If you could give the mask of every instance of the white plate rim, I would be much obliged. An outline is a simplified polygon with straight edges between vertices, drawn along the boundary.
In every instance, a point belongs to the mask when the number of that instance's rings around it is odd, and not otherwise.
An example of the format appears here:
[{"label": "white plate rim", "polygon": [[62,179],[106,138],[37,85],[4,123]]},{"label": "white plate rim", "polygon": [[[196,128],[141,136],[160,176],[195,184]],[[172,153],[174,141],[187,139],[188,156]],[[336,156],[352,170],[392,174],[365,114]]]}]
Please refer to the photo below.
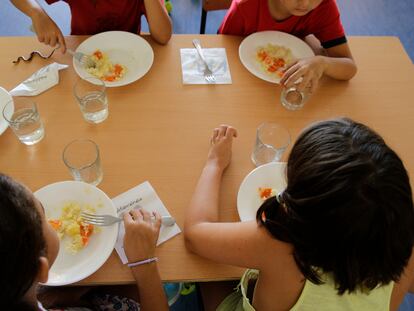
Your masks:
[{"label": "white plate rim", "polygon": [[[279,31],[269,30],[267,31],[263,31],[254,33],[248,36],[243,39],[239,46],[239,58],[244,67],[252,74],[258,78],[265,81],[276,84],[280,84],[280,78],[272,78],[264,73],[259,72],[251,67],[248,61],[243,58],[242,55],[243,51],[247,45],[257,37],[267,36],[270,37],[276,35],[288,38],[297,42],[301,45],[305,51],[306,57],[310,57],[315,55],[313,51],[308,44],[299,38],[295,36],[288,33],[283,32]],[[269,39],[269,43],[279,44],[281,43],[274,40]],[[294,53],[296,51],[291,51]]]},{"label": "white plate rim", "polygon": [[8,127],[8,124],[6,120],[4,119],[3,114],[3,110],[5,106],[8,102],[13,100],[12,96],[11,95],[7,90],[2,87],[0,87],[0,97],[3,94],[7,101],[3,104],[0,101],[0,135],[2,135],[4,131],[5,132]]},{"label": "white plate rim", "polygon": [[[154,61],[154,52],[150,44],[144,39],[140,35],[129,32],[123,31],[108,31],[106,32],[99,33],[90,37],[85,40],[76,48],[75,52],[83,52],[83,49],[93,40],[100,39],[102,36],[105,40],[105,37],[118,36],[123,36],[128,37],[132,40],[140,41],[150,54],[150,59],[146,67],[143,68],[142,74],[136,76],[132,79],[127,80],[123,79],[113,82],[104,81],[106,87],[117,87],[127,85],[135,82],[140,79],[148,73],[152,66]],[[72,61],[74,70],[80,78],[84,79],[92,76],[85,71],[78,63],[73,57]]]},{"label": "white plate rim", "polygon": [[[88,277],[97,271],[108,259],[113,252],[118,235],[119,225],[116,225],[115,235],[114,233],[111,240],[106,240],[106,244],[112,246],[110,251],[106,254],[100,257],[102,259],[94,261],[96,264],[88,272],[84,273],[65,281],[60,282],[48,280],[44,285],[51,286],[62,286],[72,284],[80,281]],[[40,188],[33,193],[35,197],[41,201],[38,197],[40,193],[46,191],[51,188],[61,185],[70,183],[88,187],[92,188],[109,203],[109,202],[114,211],[113,216],[117,216],[116,212],[116,208],[114,204],[110,198],[100,189],[96,187],[86,183],[78,181],[67,180],[65,181],[61,181],[46,185]],[[51,266],[49,271],[53,270],[53,265]]]},{"label": "white plate rim", "polygon": [[[244,219],[244,214],[243,201],[244,193],[249,193],[256,190],[251,189],[247,189],[247,184],[251,178],[260,173],[261,171],[270,170],[274,168],[278,170],[282,173],[282,178],[283,178],[282,182],[286,188],[286,180],[285,173],[287,162],[271,162],[266,164],[265,164],[255,168],[246,175],[240,185],[237,196],[237,210],[239,218],[241,222],[247,221],[251,221],[253,219]],[[257,206],[256,210],[261,206]],[[257,191],[255,193],[258,197]],[[282,190],[284,189],[279,189]]]}]

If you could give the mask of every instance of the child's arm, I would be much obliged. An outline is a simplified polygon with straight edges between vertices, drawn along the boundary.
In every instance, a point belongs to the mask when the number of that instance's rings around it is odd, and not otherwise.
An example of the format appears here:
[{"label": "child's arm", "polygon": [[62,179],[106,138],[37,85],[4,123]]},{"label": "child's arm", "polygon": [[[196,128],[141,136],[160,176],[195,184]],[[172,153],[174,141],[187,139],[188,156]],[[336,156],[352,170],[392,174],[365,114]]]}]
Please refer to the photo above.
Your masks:
[{"label": "child's arm", "polygon": [[[129,262],[135,262],[144,260],[154,258],[155,254],[155,248],[158,237],[161,224],[161,218],[159,214],[155,213],[155,223],[151,219],[151,214],[141,209],[139,210],[133,210],[123,215],[125,227],[124,248]],[[168,303],[162,285],[156,261],[132,267],[132,273],[136,281],[142,311],[155,310],[164,311],[168,311]]]},{"label": "child's arm", "polygon": [[161,44],[166,44],[170,40],[172,33],[172,24],[164,5],[164,0],[144,0],[145,7],[146,11],[147,20],[149,25],[149,30],[152,37],[156,41]]},{"label": "child's arm", "polygon": [[293,86],[298,79],[302,77],[302,81],[299,84],[298,89],[302,91],[309,88],[310,94],[314,92],[322,75],[326,75],[332,78],[340,80],[349,80],[356,74],[357,68],[347,43],[342,44],[326,49],[326,56],[318,55],[313,57],[302,59],[293,64],[286,70],[284,75],[281,80],[281,84],[287,87]]},{"label": "child's arm", "polygon": [[26,15],[31,18],[34,30],[37,35],[39,41],[44,43],[53,47],[57,44],[61,46],[63,54],[66,50],[66,47],[64,38],[62,33],[58,26],[54,22],[37,2],[36,0],[10,0],[13,5],[22,12]]},{"label": "child's arm", "polygon": [[[254,221],[226,223],[219,222],[219,195],[223,173],[230,162],[231,156],[232,140],[237,134],[235,129],[226,125],[222,125],[214,131],[208,158],[200,177],[186,213],[184,232],[186,247],[199,255],[217,262],[245,267],[256,268],[260,269],[269,256],[265,256],[272,249],[288,254],[291,250],[283,243],[271,238],[267,232]],[[277,265],[278,259],[285,258],[281,255],[273,261],[273,265]]]}]

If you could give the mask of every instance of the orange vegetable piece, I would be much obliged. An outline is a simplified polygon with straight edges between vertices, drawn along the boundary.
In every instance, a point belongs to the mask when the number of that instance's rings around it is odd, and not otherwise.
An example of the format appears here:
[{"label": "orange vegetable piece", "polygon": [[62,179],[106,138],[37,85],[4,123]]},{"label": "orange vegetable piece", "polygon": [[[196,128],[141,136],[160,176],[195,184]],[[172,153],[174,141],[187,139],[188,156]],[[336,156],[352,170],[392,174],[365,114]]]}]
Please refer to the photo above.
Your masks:
[{"label": "orange vegetable piece", "polygon": [[259,194],[260,198],[264,200],[269,198],[272,194],[272,188],[259,188],[258,191],[259,189]]},{"label": "orange vegetable piece", "polygon": [[62,223],[62,221],[58,220],[50,220],[48,221],[51,226],[56,230],[57,230],[61,227]]},{"label": "orange vegetable piece", "polygon": [[93,55],[97,57],[98,59],[102,59],[103,55],[101,51],[98,50],[94,52]]},{"label": "orange vegetable piece", "polygon": [[114,67],[114,74],[118,76],[120,76],[121,73],[123,69],[121,65],[117,64],[115,64]]},{"label": "orange vegetable piece", "polygon": [[94,228],[94,226],[90,224],[88,224],[80,223],[80,233],[82,240],[83,245],[85,246],[87,245],[89,241],[89,237],[92,235]]}]

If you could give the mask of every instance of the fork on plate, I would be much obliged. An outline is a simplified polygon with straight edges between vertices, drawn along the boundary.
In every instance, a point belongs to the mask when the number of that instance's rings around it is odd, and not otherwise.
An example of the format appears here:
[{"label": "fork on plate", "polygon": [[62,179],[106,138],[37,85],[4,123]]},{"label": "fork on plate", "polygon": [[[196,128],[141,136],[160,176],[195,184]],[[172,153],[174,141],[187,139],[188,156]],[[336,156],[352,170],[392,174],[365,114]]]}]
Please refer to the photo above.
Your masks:
[{"label": "fork on plate", "polygon": [[[98,215],[85,212],[81,212],[81,217],[84,222],[90,224],[100,226],[109,226],[115,223],[123,221],[123,219],[119,217],[117,217],[110,215]],[[162,216],[161,219],[162,224],[166,226],[172,226],[176,223],[175,219],[171,216]],[[151,216],[151,220],[155,220],[155,216]]]},{"label": "fork on plate", "polygon": [[204,77],[207,82],[212,84],[216,82],[216,78],[214,74],[210,68],[209,67],[203,53],[200,42],[198,39],[193,39],[193,44],[195,47],[199,55],[205,66],[204,73]]},{"label": "fork on plate", "polygon": [[83,66],[88,68],[95,67],[96,67],[96,64],[94,60],[88,55],[84,53],[80,52],[76,52],[68,48],[67,47],[67,52],[73,56],[75,60],[76,60]]}]

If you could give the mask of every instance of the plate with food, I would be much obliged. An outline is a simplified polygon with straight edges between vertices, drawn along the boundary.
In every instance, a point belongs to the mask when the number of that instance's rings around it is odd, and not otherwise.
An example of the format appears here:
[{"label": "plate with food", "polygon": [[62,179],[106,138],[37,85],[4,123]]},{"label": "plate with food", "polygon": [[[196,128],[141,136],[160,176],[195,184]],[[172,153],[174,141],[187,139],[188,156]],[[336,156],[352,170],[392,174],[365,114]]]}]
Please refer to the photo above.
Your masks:
[{"label": "plate with food", "polygon": [[239,189],[237,199],[237,208],[240,220],[243,221],[250,221],[256,219],[256,213],[263,201],[272,196],[274,196],[286,188],[286,179],[285,177],[286,163],[282,162],[272,162],[258,167],[249,173],[242,182]]},{"label": "plate with food", "polygon": [[83,222],[80,216],[81,211],[97,214],[109,214],[117,217],[116,209],[110,198],[102,191],[94,186],[86,183],[75,181],[64,181],[48,185],[38,190],[34,193],[35,197],[41,202],[45,210],[46,218],[56,231],[60,240],[59,254],[49,272],[49,278],[46,285],[55,286],[65,285],[77,282],[87,277],[99,269],[105,262],[113,251],[118,233],[118,224],[105,227],[99,227],[87,224]]},{"label": "plate with food", "polygon": [[304,41],[292,35],[283,32],[275,31],[265,31],[251,34],[243,40],[239,47],[239,56],[242,63],[252,74],[259,78],[269,82],[279,84],[280,80],[283,75],[283,70],[290,64],[299,59],[314,56],[314,52]]},{"label": "plate with food", "polygon": [[78,75],[83,78],[94,76],[104,81],[107,87],[114,87],[126,85],[134,82],[143,77],[150,69],[153,63],[154,55],[152,48],[147,41],[138,35],[132,33],[120,31],[108,31],[91,36],[79,45],[76,51],[87,55],[91,60],[82,65],[74,57],[73,62],[74,68]]},{"label": "plate with food", "polygon": [[4,118],[3,114],[3,110],[7,103],[11,101],[12,101],[12,97],[4,88],[0,87],[0,135],[7,129],[8,125],[7,121]]}]

